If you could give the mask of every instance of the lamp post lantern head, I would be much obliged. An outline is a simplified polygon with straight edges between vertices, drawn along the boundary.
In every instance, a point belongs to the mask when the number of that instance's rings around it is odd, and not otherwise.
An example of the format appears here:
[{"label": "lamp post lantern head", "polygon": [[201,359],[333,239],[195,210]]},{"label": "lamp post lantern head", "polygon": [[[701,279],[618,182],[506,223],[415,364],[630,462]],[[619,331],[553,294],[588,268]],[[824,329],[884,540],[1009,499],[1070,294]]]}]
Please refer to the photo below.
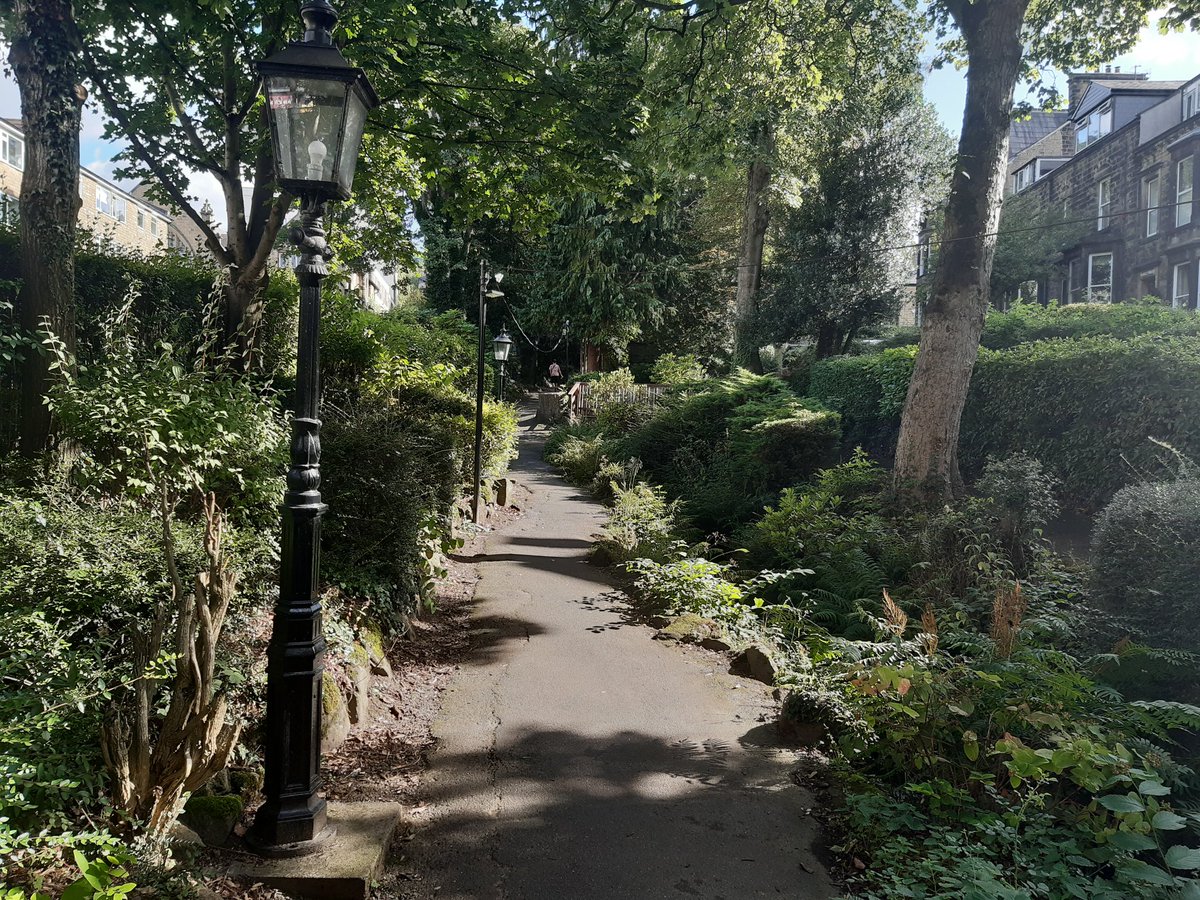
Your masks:
[{"label": "lamp post lantern head", "polygon": [[501,332],[493,341],[493,347],[494,357],[497,362],[504,363],[508,361],[513,344],[514,343],[506,328],[502,328]]},{"label": "lamp post lantern head", "polygon": [[339,16],[327,0],[303,0],[300,11],[306,27],[304,41],[294,42],[258,65],[267,102],[278,184],[292,195],[344,200],[349,197],[367,115],[380,101],[362,69],[352,66],[332,42],[332,30]]}]

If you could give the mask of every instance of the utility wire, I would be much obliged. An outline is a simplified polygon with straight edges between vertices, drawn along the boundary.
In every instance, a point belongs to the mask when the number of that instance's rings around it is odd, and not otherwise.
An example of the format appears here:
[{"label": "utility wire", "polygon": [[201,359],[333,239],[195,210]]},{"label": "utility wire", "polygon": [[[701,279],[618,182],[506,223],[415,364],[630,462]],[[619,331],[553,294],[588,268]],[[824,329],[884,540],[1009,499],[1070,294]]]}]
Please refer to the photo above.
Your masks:
[{"label": "utility wire", "polygon": [[[1124,216],[1139,215],[1152,211],[1173,209],[1186,204],[1170,203],[1157,206],[1110,212],[1101,217],[1099,213],[1083,218],[1066,220],[1038,225],[1007,229],[947,239],[932,239],[923,242],[868,248],[868,254],[877,254],[902,250],[912,250],[983,238],[1048,230],[1066,226],[1096,222],[1100,217],[1109,220]],[[799,263],[819,262],[824,261],[830,262],[837,261],[835,257],[828,255],[815,255],[794,260]],[[507,267],[506,272],[537,274],[545,270],[516,267]],[[639,270],[611,272],[612,275],[641,275]],[[754,268],[753,264],[738,263],[735,268]]]},{"label": "utility wire", "polygon": [[532,339],[528,335],[523,328],[511,306],[507,297],[503,299],[511,317],[519,332],[530,346],[540,353],[548,354],[552,353],[559,348],[567,336],[567,327],[564,326],[555,345],[551,348],[547,350],[542,348]]}]

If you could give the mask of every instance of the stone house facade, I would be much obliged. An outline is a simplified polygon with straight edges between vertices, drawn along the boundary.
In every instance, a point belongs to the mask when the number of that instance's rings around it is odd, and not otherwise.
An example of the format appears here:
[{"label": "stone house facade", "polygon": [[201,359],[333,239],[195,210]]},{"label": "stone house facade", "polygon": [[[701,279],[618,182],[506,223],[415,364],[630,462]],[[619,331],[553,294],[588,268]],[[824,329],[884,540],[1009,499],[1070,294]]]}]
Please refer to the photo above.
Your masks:
[{"label": "stone house facade", "polygon": [[1091,73],[1071,78],[1073,103],[1062,123],[1026,146],[1014,148],[1010,159],[1007,203],[1020,203],[1022,221],[1034,227],[1051,220],[1068,224],[1082,234],[1064,249],[1053,274],[1036,283],[1036,296],[1041,302],[1105,302],[1157,297],[1177,308],[1196,309],[1200,266],[1200,199],[1195,187],[1200,170],[1200,75],[1188,82],[1152,82],[1144,75],[1113,76],[1121,73]]},{"label": "stone house facade", "polygon": [[[99,242],[108,242],[123,249],[145,253],[161,253],[167,246],[172,216],[162,208],[138,197],[85,168],[80,169],[80,194],[82,202],[79,215],[79,225],[91,231]],[[0,217],[11,221],[17,214],[25,157],[24,138],[19,119],[0,119]]]}]

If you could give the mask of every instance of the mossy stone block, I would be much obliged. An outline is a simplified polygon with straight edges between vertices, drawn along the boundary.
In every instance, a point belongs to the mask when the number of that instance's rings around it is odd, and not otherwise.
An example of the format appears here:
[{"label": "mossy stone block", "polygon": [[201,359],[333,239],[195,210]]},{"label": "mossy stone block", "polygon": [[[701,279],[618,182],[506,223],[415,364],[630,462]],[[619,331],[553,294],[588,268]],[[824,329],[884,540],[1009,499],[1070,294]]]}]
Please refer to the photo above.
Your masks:
[{"label": "mossy stone block", "polygon": [[231,834],[240,817],[244,807],[241,797],[233,795],[211,795],[209,796],[193,796],[187,801],[181,821],[201,838],[206,845],[216,847],[223,846]]}]

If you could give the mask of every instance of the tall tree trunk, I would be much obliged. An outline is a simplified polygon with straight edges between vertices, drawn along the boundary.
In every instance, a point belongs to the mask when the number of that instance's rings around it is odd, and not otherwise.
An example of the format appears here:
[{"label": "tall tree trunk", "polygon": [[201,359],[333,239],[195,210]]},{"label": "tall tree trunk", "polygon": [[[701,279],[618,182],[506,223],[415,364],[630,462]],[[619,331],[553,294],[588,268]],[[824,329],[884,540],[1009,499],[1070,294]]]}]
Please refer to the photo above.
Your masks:
[{"label": "tall tree trunk", "polygon": [[815,345],[815,355],[817,359],[823,359],[835,355],[841,351],[840,342],[840,330],[833,322],[823,321],[817,329]]},{"label": "tall tree trunk", "polygon": [[946,0],[964,38],[968,54],[967,97],[956,165],[946,208],[940,258],[925,312],[919,353],[905,403],[895,461],[894,484],[900,495],[916,503],[937,503],[962,492],[957,454],[960,426],[989,297],[989,284],[1001,206],[1014,91],[1022,55],[1021,29],[1029,0],[989,0],[985,2]]},{"label": "tall tree trunk", "polygon": [[736,361],[758,372],[761,368],[757,344],[750,334],[760,282],[765,238],[769,220],[768,190],[771,177],[771,164],[775,147],[773,124],[765,120],[757,126],[752,135],[752,157],[748,171],[747,192],[742,231],[742,246],[739,262],[735,311],[734,348]]},{"label": "tall tree trunk", "polygon": [[[15,27],[9,56],[20,90],[25,141],[25,156],[19,207],[22,284],[18,300],[20,324],[30,333],[47,326],[73,353],[75,344],[74,281],[76,226],[80,206],[79,185],[81,107],[86,94],[80,83],[81,42],[74,18],[71,0],[16,0]],[[51,414],[44,401],[51,383],[50,356],[31,353],[22,365],[20,448],[26,456],[42,453],[51,445]]]}]

